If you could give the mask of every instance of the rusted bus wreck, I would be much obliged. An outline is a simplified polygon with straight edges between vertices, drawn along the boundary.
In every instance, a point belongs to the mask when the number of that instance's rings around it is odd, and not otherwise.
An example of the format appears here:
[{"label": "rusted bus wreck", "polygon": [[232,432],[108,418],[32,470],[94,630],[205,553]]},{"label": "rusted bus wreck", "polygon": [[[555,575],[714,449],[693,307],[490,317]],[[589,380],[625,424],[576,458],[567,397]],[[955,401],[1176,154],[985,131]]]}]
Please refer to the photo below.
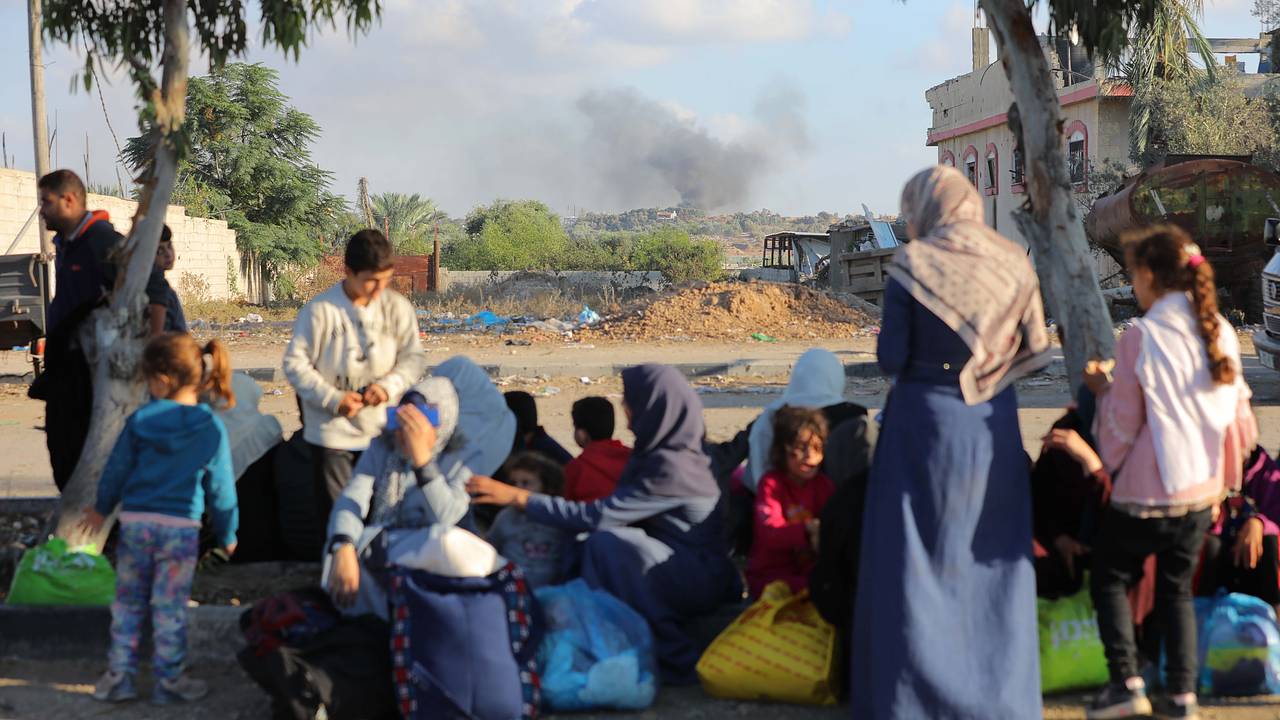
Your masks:
[{"label": "rusted bus wreck", "polygon": [[1185,229],[1198,243],[1216,271],[1220,288],[1225,292],[1224,307],[1241,310],[1253,321],[1261,320],[1263,304],[1260,274],[1273,253],[1264,238],[1268,218],[1280,217],[1280,176],[1249,163],[1248,157],[1169,156],[1164,163],[1125,180],[1116,190],[1097,199],[1085,221],[1088,236],[1119,263],[1124,261],[1121,237],[1126,230],[1166,221]]}]

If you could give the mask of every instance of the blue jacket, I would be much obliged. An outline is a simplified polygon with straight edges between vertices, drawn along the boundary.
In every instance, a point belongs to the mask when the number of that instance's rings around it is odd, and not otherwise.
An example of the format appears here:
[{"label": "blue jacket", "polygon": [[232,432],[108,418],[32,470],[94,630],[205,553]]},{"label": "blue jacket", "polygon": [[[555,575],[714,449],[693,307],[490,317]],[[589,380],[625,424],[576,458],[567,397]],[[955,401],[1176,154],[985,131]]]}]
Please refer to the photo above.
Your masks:
[{"label": "blue jacket", "polygon": [[99,482],[96,511],[107,516],[119,503],[123,511],[155,513],[194,520],[202,519],[207,499],[215,535],[219,544],[225,546],[235,542],[238,520],[236,489],[228,438],[223,424],[206,404],[187,406],[168,400],[155,400],[138,409],[128,420],[113,449]]}]

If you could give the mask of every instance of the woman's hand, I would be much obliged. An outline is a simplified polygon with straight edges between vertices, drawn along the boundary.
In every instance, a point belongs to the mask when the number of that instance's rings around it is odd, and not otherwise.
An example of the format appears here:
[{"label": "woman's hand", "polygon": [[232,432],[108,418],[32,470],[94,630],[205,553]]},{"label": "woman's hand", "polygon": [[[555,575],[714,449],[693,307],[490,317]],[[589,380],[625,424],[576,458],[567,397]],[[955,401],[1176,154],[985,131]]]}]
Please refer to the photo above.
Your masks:
[{"label": "woman's hand", "polygon": [[1086,364],[1083,376],[1084,383],[1095,396],[1099,396],[1107,391],[1112,381],[1112,372],[1115,366],[1115,360],[1090,360]]},{"label": "woman's hand", "polygon": [[429,420],[414,405],[401,405],[396,414],[401,426],[398,432],[401,448],[410,461],[415,470],[426,466],[432,459],[437,436],[436,430]]},{"label": "woman's hand", "polygon": [[359,587],[360,570],[355,548],[352,544],[347,543],[339,546],[333,551],[329,591],[335,605],[340,608],[349,608],[354,605]]},{"label": "woman's hand", "polygon": [[513,505],[521,509],[526,507],[530,492],[498,481],[492,478],[476,475],[469,480],[466,488],[474,503],[502,506],[509,506]]},{"label": "woman's hand", "polygon": [[1264,522],[1258,517],[1251,517],[1240,530],[1233,553],[1236,566],[1241,568],[1252,569],[1256,567],[1263,551]]},{"label": "woman's hand", "polygon": [[1080,543],[1070,536],[1063,534],[1056,537],[1053,544],[1066,566],[1069,576],[1073,578],[1077,577],[1076,568],[1076,560],[1082,557],[1090,552],[1090,548]]},{"label": "woman's hand", "polygon": [[1088,473],[1092,474],[1102,469],[1104,465],[1096,452],[1077,431],[1069,429],[1054,429],[1042,438],[1043,448],[1063,451],[1083,466]]},{"label": "woman's hand", "polygon": [[80,529],[91,535],[96,535],[101,529],[105,521],[105,517],[100,514],[92,507],[86,507],[79,524]]}]

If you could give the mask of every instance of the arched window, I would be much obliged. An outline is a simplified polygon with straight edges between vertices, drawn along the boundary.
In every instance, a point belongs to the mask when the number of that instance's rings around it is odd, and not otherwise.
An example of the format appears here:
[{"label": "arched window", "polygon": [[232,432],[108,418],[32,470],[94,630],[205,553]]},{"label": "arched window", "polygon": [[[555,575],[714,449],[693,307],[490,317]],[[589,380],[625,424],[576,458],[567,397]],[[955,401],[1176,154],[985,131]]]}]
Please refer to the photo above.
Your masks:
[{"label": "arched window", "polygon": [[940,154],[939,164],[951,167],[955,167],[955,156],[950,150],[943,150]]},{"label": "arched window", "polygon": [[999,166],[998,151],[994,143],[989,143],[986,148],[985,161],[985,173],[982,187],[985,194],[989,196],[997,195],[999,191]]},{"label": "arched window", "polygon": [[978,170],[978,162],[977,151],[975,147],[971,145],[966,148],[962,157],[962,165],[961,169],[969,180],[975,187],[979,187]]},{"label": "arched window", "polygon": [[1076,121],[1067,126],[1065,133],[1067,145],[1067,155],[1070,179],[1077,192],[1087,190],[1088,180],[1088,132],[1087,127],[1082,121]]}]

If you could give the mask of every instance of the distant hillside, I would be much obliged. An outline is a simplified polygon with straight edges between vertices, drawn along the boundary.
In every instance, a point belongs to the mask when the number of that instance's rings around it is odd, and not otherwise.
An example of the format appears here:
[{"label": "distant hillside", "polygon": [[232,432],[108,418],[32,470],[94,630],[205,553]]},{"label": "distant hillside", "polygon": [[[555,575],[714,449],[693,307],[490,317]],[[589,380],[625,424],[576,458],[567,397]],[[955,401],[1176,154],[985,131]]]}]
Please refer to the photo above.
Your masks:
[{"label": "distant hillside", "polygon": [[827,212],[801,217],[789,217],[767,210],[720,215],[709,215],[701,210],[689,208],[649,208],[632,210],[617,214],[597,213],[586,213],[575,219],[570,218],[565,221],[574,236],[590,236],[597,233],[620,232],[641,232],[667,227],[676,227],[692,235],[726,239],[748,238],[758,240],[771,233],[786,231],[801,232],[825,232],[830,225],[848,217]]}]

